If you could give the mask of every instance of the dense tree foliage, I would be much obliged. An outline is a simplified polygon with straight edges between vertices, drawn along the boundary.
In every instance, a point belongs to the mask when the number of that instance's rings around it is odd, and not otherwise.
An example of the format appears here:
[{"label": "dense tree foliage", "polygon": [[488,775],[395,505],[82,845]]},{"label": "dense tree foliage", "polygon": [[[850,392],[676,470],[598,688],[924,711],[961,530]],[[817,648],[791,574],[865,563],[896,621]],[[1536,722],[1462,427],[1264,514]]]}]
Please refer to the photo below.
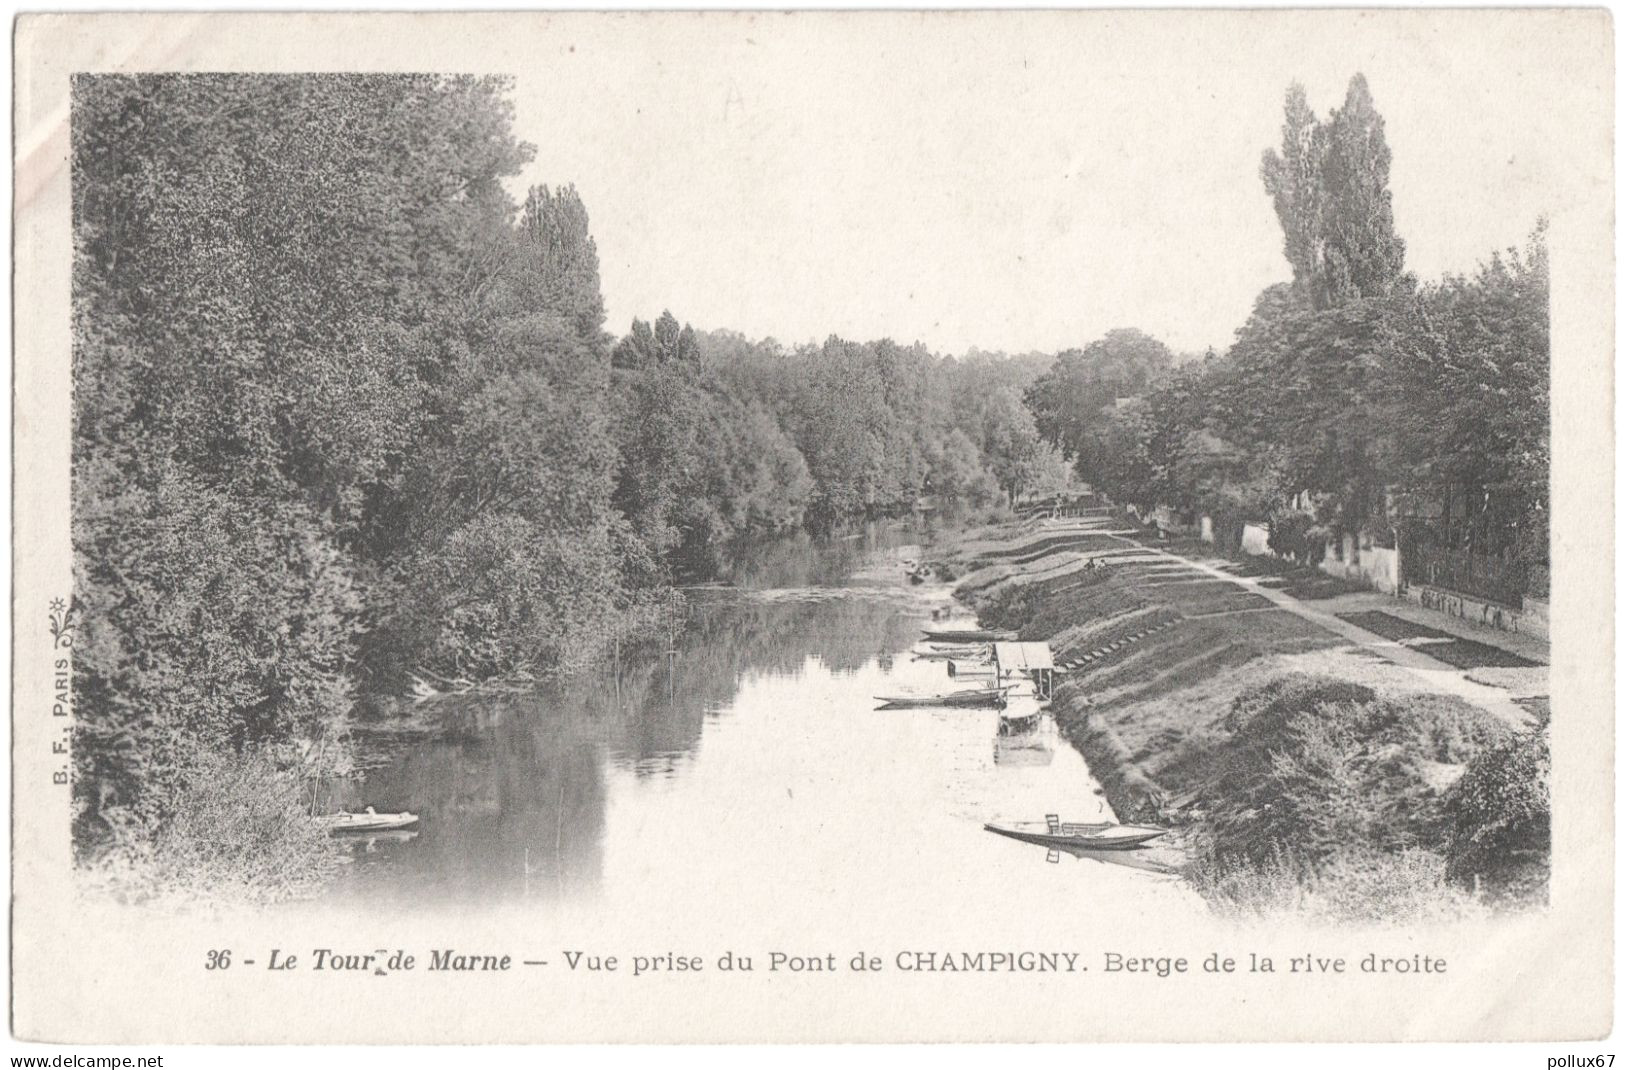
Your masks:
[{"label": "dense tree foliage", "polygon": [[832,336],[822,344],[787,348],[771,339],[754,342],[728,331],[698,332],[665,311],[653,328],[639,320],[615,348],[615,394],[621,415],[621,469],[615,503],[659,554],[681,574],[702,574],[731,539],[805,527],[824,532],[850,519],[903,514],[923,505],[951,512],[1013,499],[1028,491],[1062,485],[1067,477],[1058,456],[1040,437],[1020,394],[1048,360],[976,353],[956,360],[889,340],[861,344]]},{"label": "dense tree foliage", "polygon": [[1491,895],[1516,897],[1543,896],[1548,882],[1551,841],[1550,791],[1551,763],[1548,726],[1538,725],[1515,735],[1475,758],[1449,792],[1445,801],[1449,856],[1448,876],[1466,885],[1487,883]]},{"label": "dense tree foliage", "polygon": [[1532,234],[1526,248],[1495,255],[1472,276],[1451,276],[1424,288],[1394,330],[1383,400],[1397,470],[1395,481],[1410,499],[1399,503],[1406,515],[1435,516],[1434,537],[1479,553],[1538,563],[1546,560],[1549,516],[1550,416],[1549,283],[1544,220]]},{"label": "dense tree foliage", "polygon": [[78,77],[73,122],[75,378],[74,503],[76,593],[84,611],[85,639],[78,652],[80,830],[88,836],[147,827],[162,817],[195,754],[223,748],[312,745],[346,707],[369,586],[381,577],[369,552],[369,501],[396,484],[412,442],[434,416],[427,402],[438,378],[451,378],[457,323],[447,321],[510,222],[502,181],[530,156],[511,136],[503,85],[493,78],[209,76]]},{"label": "dense tree foliage", "polygon": [[1174,355],[1165,344],[1135,329],[1117,329],[1081,350],[1069,350],[1059,354],[1053,367],[1030,387],[1025,397],[1034,414],[1036,429],[1076,464],[1080,472],[1104,485],[1112,481],[1107,469],[1117,462],[1124,435],[1122,431],[1112,429],[1119,406],[1136,398],[1174,367]]},{"label": "dense tree foliage", "polygon": [[1284,248],[1299,296],[1316,309],[1387,295],[1406,282],[1403,275],[1404,242],[1395,235],[1388,179],[1391,159],[1384,128],[1363,74],[1352,78],[1343,107],[1334,110],[1324,124],[1316,119],[1301,85],[1295,84],[1288,90],[1280,151],[1267,150],[1260,171],[1285,234]]},{"label": "dense tree foliage", "polygon": [[650,619],[674,579],[707,575],[739,540],[916,509],[980,507],[1056,477],[1057,461],[1018,399],[1041,363],[976,354],[962,362],[889,341],[794,347],[693,330],[667,311],[618,340],[608,335],[588,212],[573,188],[534,188],[517,204],[503,186],[534,154],[513,136],[504,80],[466,76],[85,76],[76,83],[73,129],[75,378],[73,538],[84,639],[78,650],[77,841],[85,851],[159,842],[225,755],[258,762],[268,775],[315,775],[346,762],[344,731],[358,699],[402,689],[413,677],[535,676],[579,667]]},{"label": "dense tree foliage", "polygon": [[1027,394],[1040,433],[1074,460],[1081,475],[1119,502],[1210,514],[1222,525],[1272,518],[1273,546],[1306,558],[1339,531],[1405,541],[1417,561],[1426,553],[1462,556],[1503,579],[1500,590],[1542,593],[1548,534],[1549,405],[1548,272],[1543,221],[1524,248],[1494,255],[1476,273],[1418,286],[1403,270],[1404,244],[1394,232],[1384,126],[1363,76],[1354,77],[1342,108],[1319,122],[1298,85],[1287,95],[1281,147],[1265,154],[1261,175],[1281,223],[1293,281],[1265,289],[1226,353],[1172,367],[1160,345],[1136,332],[1115,331],[1080,352],[1064,353]]}]

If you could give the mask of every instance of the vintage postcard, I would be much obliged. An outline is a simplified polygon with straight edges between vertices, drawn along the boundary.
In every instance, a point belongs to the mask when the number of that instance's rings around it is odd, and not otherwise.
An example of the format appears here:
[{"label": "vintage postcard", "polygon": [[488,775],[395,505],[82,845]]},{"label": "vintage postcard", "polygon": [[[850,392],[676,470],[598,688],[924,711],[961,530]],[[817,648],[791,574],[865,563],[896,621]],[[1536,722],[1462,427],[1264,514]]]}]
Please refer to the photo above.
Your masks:
[{"label": "vintage postcard", "polygon": [[1613,24],[1602,10],[31,15],[16,22],[12,1033],[25,1041],[136,1043],[1581,1040],[1609,1034],[1613,999]]}]

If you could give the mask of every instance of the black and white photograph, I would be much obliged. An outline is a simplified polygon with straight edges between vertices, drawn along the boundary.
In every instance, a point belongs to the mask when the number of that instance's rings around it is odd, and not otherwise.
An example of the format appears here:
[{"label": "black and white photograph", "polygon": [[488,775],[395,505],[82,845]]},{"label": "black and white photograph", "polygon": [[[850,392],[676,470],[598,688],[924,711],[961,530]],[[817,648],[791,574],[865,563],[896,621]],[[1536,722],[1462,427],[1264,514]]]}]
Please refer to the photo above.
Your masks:
[{"label": "black and white photograph", "polygon": [[1585,1040],[1612,1028],[1613,28],[1605,11],[1308,12],[1012,12],[26,17],[17,25],[13,1034],[66,1043],[608,1041]]}]

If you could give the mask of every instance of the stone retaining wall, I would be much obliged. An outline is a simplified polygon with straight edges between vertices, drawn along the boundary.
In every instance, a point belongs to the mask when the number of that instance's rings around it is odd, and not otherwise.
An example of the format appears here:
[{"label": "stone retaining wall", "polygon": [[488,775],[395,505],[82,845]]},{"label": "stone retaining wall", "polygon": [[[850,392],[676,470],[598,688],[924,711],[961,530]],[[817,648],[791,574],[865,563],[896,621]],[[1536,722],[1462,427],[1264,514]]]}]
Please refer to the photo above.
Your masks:
[{"label": "stone retaining wall", "polygon": [[1424,584],[1410,583],[1400,595],[1422,606],[1474,623],[1510,632],[1533,635],[1549,640],[1549,621],[1545,603],[1533,600],[1521,610]]}]

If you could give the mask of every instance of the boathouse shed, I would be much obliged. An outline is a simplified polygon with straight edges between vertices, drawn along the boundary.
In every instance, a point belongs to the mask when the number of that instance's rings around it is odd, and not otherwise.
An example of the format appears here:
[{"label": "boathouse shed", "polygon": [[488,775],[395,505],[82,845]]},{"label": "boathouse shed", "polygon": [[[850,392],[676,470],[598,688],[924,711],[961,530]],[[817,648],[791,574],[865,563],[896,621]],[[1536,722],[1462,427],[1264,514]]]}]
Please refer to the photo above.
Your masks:
[{"label": "boathouse shed", "polygon": [[994,642],[993,647],[996,679],[1002,682],[1009,675],[1020,673],[1028,676],[1032,679],[1036,696],[1040,699],[1047,700],[1053,696],[1053,689],[1055,668],[1051,651],[1047,643],[1037,642]]}]

